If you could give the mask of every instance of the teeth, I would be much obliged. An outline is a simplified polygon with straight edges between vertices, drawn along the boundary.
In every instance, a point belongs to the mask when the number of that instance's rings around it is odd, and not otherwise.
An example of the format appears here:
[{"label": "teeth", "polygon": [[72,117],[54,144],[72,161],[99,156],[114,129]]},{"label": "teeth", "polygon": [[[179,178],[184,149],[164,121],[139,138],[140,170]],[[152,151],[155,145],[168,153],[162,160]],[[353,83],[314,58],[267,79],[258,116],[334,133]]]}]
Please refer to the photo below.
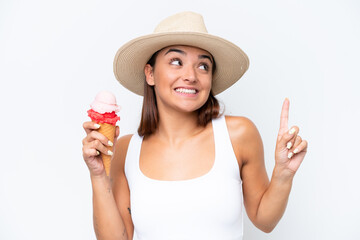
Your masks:
[{"label": "teeth", "polygon": [[196,90],[195,89],[191,89],[177,88],[175,91],[182,93],[195,94],[196,92]]}]

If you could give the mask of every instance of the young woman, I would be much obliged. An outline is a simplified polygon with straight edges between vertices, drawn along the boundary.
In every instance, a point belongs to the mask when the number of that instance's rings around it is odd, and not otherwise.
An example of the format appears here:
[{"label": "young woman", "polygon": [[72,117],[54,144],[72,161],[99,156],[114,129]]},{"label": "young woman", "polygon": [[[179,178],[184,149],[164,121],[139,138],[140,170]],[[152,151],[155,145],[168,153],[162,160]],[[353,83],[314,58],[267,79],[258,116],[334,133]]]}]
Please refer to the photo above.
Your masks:
[{"label": "young woman", "polygon": [[[233,44],[221,38],[208,34],[201,16],[191,11],[174,15],[161,22],[152,34],[135,39],[120,48],[115,58],[114,67],[115,74],[120,83],[133,92],[144,96],[142,119],[137,133],[119,138],[115,144],[110,177],[106,177],[103,165],[98,152],[108,153],[106,146],[113,144],[106,137],[96,131],[96,125],[91,122],[84,122],[84,128],[87,134],[83,141],[83,157],[90,171],[93,191],[94,228],[98,239],[225,239],[242,239],[243,231],[243,204],[253,224],[264,232],[271,232],[284,213],[291,188],[293,178],[306,153],[308,143],[299,136],[299,129],[296,125],[289,129],[287,124],[289,107],[289,101],[285,99],[281,114],[280,127],[275,150],[275,165],[270,182],[266,173],[262,140],[256,127],[247,117],[223,116],[219,111],[219,104],[214,96],[228,88],[244,74],[248,67],[248,58],[242,50]],[[118,127],[115,139],[120,135]]]}]

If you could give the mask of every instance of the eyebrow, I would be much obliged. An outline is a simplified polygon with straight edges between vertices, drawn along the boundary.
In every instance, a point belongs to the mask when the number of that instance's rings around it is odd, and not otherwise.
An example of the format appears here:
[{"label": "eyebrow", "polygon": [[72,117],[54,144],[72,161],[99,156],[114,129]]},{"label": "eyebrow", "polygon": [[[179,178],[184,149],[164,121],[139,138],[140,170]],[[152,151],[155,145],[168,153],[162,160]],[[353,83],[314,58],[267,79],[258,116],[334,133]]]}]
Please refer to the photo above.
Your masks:
[{"label": "eyebrow", "polygon": [[179,49],[176,49],[172,48],[168,50],[164,55],[166,55],[171,52],[175,52],[179,53],[183,55],[185,55],[187,54],[183,51]]},{"label": "eyebrow", "polygon": [[213,62],[210,56],[206,55],[201,55],[200,54],[199,59],[209,59],[212,64]]},{"label": "eyebrow", "polygon": [[[179,49],[172,48],[168,50],[164,55],[166,55],[171,52],[175,52],[179,53],[183,55],[187,55],[185,54],[187,53]],[[199,59],[209,59],[211,63],[213,63],[212,58],[208,55],[199,55]]]}]

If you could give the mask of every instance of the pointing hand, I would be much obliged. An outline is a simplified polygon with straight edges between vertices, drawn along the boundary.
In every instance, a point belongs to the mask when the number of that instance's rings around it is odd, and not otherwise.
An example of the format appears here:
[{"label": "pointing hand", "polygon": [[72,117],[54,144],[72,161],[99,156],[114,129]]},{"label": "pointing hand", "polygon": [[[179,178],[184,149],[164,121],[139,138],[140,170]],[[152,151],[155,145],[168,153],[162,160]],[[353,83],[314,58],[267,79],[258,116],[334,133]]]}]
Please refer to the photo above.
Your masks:
[{"label": "pointing hand", "polygon": [[276,146],[275,153],[275,166],[282,171],[284,171],[293,175],[295,174],[302,162],[305,156],[307,149],[308,144],[306,140],[304,140],[298,135],[299,131],[299,127],[294,126],[289,129],[288,126],[289,104],[289,99],[285,98],[282,108],[280,122],[280,128],[278,133]]}]

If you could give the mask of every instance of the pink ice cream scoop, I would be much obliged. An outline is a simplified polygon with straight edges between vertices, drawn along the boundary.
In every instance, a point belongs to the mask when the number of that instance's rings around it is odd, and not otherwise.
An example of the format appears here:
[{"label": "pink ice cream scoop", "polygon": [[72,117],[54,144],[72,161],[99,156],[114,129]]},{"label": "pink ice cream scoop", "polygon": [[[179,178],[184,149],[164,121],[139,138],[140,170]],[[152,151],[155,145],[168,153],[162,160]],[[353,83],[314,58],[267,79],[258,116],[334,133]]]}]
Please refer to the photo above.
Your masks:
[{"label": "pink ice cream scoop", "polygon": [[119,112],[121,108],[117,105],[115,96],[110,92],[108,91],[100,91],[96,96],[94,101],[93,101],[90,106],[91,108],[92,109],[88,110],[88,115],[92,120],[93,121],[99,123],[107,123],[112,125],[116,125],[116,122],[121,119],[116,114],[116,112]]},{"label": "pink ice cream scoop", "polygon": [[110,92],[108,91],[100,91],[96,96],[94,101],[90,105],[93,110],[99,113],[103,114],[107,112],[111,112],[116,111],[114,112],[119,112],[121,108],[117,105],[115,96]]}]

